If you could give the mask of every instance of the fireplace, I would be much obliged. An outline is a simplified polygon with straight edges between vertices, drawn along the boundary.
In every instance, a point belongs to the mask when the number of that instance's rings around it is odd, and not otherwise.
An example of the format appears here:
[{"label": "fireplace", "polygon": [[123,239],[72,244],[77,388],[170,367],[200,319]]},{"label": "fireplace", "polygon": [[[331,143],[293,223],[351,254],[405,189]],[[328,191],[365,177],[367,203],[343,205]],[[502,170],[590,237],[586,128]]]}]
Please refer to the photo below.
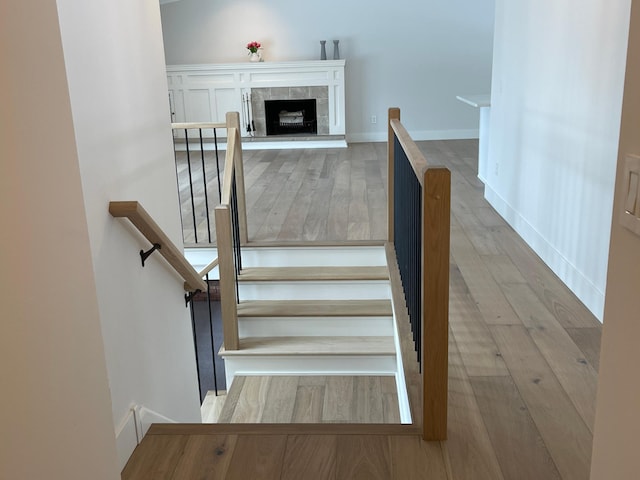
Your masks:
[{"label": "fireplace", "polygon": [[[315,144],[335,142],[345,146],[346,123],[345,112],[345,60],[311,60],[307,61],[265,62],[242,62],[233,64],[181,65],[167,66],[168,82],[175,122],[224,121],[225,112],[238,111],[241,115],[241,136],[257,145],[263,143],[272,146],[278,144]],[[316,99],[316,133],[303,133],[287,139],[287,135],[267,136],[265,116],[265,100],[299,100]],[[203,134],[207,137],[214,135],[211,131]],[[307,137],[310,142],[301,142]]]},{"label": "fireplace", "polygon": [[316,103],[316,99],[303,99],[299,100],[265,100],[265,112],[266,136],[277,135],[308,134],[317,134],[317,126]]},{"label": "fireplace", "polygon": [[[252,115],[255,125],[255,137],[274,136],[273,130],[274,122],[286,124],[287,128],[274,135],[318,135],[330,135],[328,88],[324,86],[311,86],[309,87],[264,87],[251,89],[251,99]],[[270,114],[274,116],[267,131],[267,107],[269,103]],[[284,116],[284,122],[280,122],[280,113],[284,111],[289,112],[290,116]],[[274,100],[275,106],[271,112],[271,104]],[[300,113],[304,111],[301,122]]]}]

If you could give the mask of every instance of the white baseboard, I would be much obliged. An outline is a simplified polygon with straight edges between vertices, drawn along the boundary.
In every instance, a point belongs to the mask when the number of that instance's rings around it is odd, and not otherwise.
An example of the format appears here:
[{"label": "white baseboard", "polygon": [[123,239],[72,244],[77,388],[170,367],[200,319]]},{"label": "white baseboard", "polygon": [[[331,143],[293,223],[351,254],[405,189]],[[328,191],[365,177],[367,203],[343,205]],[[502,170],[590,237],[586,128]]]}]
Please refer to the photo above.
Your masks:
[{"label": "white baseboard", "polygon": [[125,416],[117,427],[115,432],[117,453],[118,454],[119,470],[122,471],[135,448],[139,442],[138,433],[136,427],[136,423],[133,406]]},{"label": "white baseboard", "polygon": [[[242,150],[294,149],[346,148],[349,143],[387,142],[387,131],[380,132],[368,132],[347,134],[346,139],[326,140],[270,141],[242,141]],[[473,139],[479,139],[479,129],[453,129],[451,130],[417,130],[409,131],[411,138],[415,141],[444,140]],[[210,151],[214,150],[214,145],[210,142],[206,142],[202,145],[205,151]],[[222,151],[226,150],[226,140],[219,139],[218,144],[218,149]],[[177,143],[175,146],[176,151],[186,151],[186,147],[184,143]],[[200,148],[199,142],[192,140],[194,150]]]},{"label": "white baseboard", "polygon": [[141,440],[147,432],[150,426],[154,423],[177,423],[177,421],[169,418],[159,413],[149,409],[141,405],[137,405],[134,407],[139,435],[139,440]]},{"label": "white baseboard", "polygon": [[485,198],[493,207],[513,228],[567,286],[602,323],[605,293],[595,285],[541,234],[504,199],[489,186],[485,182]]},{"label": "white baseboard", "polygon": [[[444,140],[471,139],[475,139],[479,138],[479,129],[458,129],[456,130],[430,130],[416,131],[418,130],[409,131],[411,138],[415,141]],[[382,132],[372,132],[347,134],[347,143],[353,143],[378,142],[387,142],[387,131]]]},{"label": "white baseboard", "polygon": [[347,148],[347,144],[346,140],[343,139],[339,140],[315,140],[293,141],[269,141],[261,142],[259,141],[243,142],[242,145],[243,150],[260,150],[283,149],[310,149],[333,148]]},{"label": "white baseboard", "polygon": [[141,405],[132,405],[130,409],[124,417],[116,429],[115,436],[120,471],[122,471],[137,445],[141,442],[152,423],[177,423],[176,421],[160,414]]},{"label": "white baseboard", "polygon": [[[347,148],[347,142],[343,139],[337,140],[309,140],[287,141],[242,141],[242,149],[247,150],[298,149],[344,148]],[[203,144],[204,151],[212,151],[215,149],[213,143],[208,142]],[[218,151],[226,151],[227,146],[226,142],[218,140]],[[176,151],[186,151],[186,145],[183,143],[176,143],[175,148]],[[199,150],[200,145],[192,140],[189,145],[193,145],[190,150]]]}]

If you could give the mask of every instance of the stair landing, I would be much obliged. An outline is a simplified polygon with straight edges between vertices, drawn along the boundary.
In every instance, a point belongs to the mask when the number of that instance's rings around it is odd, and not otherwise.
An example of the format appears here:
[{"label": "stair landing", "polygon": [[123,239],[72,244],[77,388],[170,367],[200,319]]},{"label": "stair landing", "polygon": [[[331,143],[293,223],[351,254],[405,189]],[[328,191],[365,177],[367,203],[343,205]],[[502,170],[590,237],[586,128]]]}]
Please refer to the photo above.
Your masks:
[{"label": "stair landing", "polygon": [[400,416],[394,376],[237,376],[229,392],[216,423],[343,423],[400,424]]}]

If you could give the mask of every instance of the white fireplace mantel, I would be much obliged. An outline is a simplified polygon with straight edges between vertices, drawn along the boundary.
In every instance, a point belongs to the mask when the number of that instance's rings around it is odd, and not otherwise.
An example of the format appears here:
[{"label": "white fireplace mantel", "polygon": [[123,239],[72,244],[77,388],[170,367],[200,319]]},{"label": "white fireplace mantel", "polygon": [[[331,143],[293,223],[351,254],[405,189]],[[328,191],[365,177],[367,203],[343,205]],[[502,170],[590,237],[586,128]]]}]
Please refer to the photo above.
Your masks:
[{"label": "white fireplace mantel", "polygon": [[[225,114],[230,111],[240,111],[242,124],[247,124],[248,116],[246,106],[243,102],[243,97],[251,92],[252,88],[303,87],[327,86],[328,90],[329,124],[329,136],[345,135],[345,60],[327,60],[323,61],[257,62],[222,64],[174,65],[167,66],[168,86],[172,112],[172,122],[224,122]],[[249,136],[248,132],[243,128],[242,136]]]}]

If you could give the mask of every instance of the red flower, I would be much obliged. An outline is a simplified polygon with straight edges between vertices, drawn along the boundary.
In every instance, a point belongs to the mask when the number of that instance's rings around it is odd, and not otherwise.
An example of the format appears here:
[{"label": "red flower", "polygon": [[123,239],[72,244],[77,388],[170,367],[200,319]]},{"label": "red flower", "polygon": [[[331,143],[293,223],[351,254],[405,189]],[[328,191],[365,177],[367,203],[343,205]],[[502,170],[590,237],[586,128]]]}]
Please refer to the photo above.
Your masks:
[{"label": "red flower", "polygon": [[251,41],[253,42],[248,43],[246,47],[251,53],[256,53],[258,49],[262,48],[260,43],[256,41]]}]

